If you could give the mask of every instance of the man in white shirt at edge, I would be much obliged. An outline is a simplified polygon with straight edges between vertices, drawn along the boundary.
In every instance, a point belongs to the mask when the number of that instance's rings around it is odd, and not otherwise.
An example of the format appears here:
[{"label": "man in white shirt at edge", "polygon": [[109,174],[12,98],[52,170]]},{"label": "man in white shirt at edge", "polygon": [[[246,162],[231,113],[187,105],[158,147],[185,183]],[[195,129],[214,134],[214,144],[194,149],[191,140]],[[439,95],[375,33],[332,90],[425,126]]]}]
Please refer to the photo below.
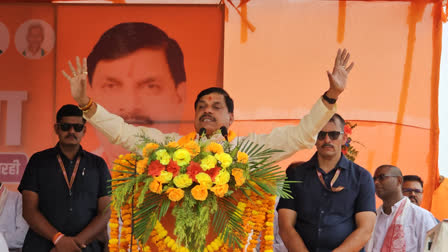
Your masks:
[{"label": "man in white shirt at edge", "polygon": [[[279,149],[284,151],[274,154],[273,160],[285,159],[301,149],[313,147],[318,133],[328,121],[336,111],[335,101],[345,88],[348,74],[355,63],[348,64],[350,55],[345,49],[338,51],[332,72],[327,71],[330,87],[318,100],[311,110],[311,112],[302,119],[299,125],[293,125],[276,128],[269,134],[250,134],[247,139],[257,144],[265,145],[265,148]],[[175,133],[165,134],[156,129],[144,127],[138,127],[125,123],[122,118],[111,113],[88,97],[86,92],[87,78],[87,63],[85,58],[82,65],[78,57],[76,70],[69,61],[72,76],[62,72],[70,82],[71,92],[74,99],[84,111],[84,118],[106,136],[112,143],[120,145],[130,151],[138,151],[135,145],[141,139],[137,136],[143,134],[156,141],[162,142],[168,137],[179,139],[179,135]],[[202,91],[198,96],[195,105],[195,115],[194,124],[197,134],[203,127],[208,137],[212,135],[223,126],[227,128],[233,123],[233,101],[223,89],[215,88]]]},{"label": "man in white shirt at edge", "polygon": [[399,168],[391,165],[382,165],[376,169],[374,176],[375,190],[378,197],[383,200],[383,204],[377,210],[377,218],[373,234],[366,246],[366,252],[392,251],[395,252],[416,252],[423,251],[426,233],[437,224],[437,221],[430,212],[414,204],[406,197],[402,193],[403,176]]}]

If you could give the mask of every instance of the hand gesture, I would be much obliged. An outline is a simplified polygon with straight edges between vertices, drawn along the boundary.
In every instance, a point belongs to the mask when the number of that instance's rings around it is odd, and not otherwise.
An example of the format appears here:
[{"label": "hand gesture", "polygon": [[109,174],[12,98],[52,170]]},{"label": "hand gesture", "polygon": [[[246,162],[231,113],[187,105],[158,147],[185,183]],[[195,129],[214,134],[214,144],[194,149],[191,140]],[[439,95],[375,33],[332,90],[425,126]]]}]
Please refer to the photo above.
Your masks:
[{"label": "hand gesture", "polygon": [[65,77],[70,83],[71,93],[74,99],[81,107],[86,105],[89,101],[89,98],[86,93],[87,85],[87,62],[86,58],[83,59],[82,66],[81,64],[80,59],[77,55],[76,60],[76,70],[70,61],[67,62],[72,73],[71,75],[67,74],[63,69],[62,73]]},{"label": "hand gesture", "polygon": [[343,92],[345,88],[348,75],[354,65],[354,62],[347,66],[350,58],[350,54],[345,48],[341,53],[341,49],[338,49],[337,55],[335,61],[332,73],[328,71],[327,72],[330,84],[330,88],[327,92],[327,96],[336,100],[339,94]]}]

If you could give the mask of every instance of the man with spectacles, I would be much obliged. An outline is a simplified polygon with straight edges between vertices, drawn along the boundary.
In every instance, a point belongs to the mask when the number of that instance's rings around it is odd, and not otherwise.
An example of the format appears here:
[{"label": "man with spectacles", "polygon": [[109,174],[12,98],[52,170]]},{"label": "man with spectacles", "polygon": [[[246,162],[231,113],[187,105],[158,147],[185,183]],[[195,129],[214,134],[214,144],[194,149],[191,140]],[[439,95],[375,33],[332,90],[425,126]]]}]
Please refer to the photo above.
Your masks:
[{"label": "man with spectacles", "polygon": [[403,184],[402,189],[403,195],[409,198],[411,202],[419,206],[420,206],[422,201],[423,195],[423,182],[421,178],[419,176],[415,175],[406,175],[404,176],[403,177]]},{"label": "man with spectacles", "polygon": [[291,185],[291,194],[295,199],[287,199],[281,198],[277,207],[279,216],[279,233],[288,251],[364,251],[363,247],[369,239],[375,223],[375,195],[372,177],[368,171],[347,159],[341,152],[342,145],[346,143],[347,137],[344,133],[345,120],[339,115],[335,114],[319,133],[315,145],[318,151],[309,161],[293,169],[288,168],[287,173],[288,180],[302,182]]},{"label": "man with spectacles", "polygon": [[402,189],[403,183],[403,177],[399,168],[391,165],[382,165],[375,170],[374,179],[376,194],[384,203],[377,209],[377,215],[375,227],[373,234],[366,246],[366,252],[393,251],[411,252],[418,251],[423,251],[426,233],[430,229],[437,225],[437,221],[429,211],[420,207],[416,204],[412,204],[408,197],[404,197]]},{"label": "man with spectacles", "polygon": [[30,227],[24,242],[23,251],[44,252],[62,252],[81,251],[98,252],[104,250],[97,238],[106,227],[110,214],[108,207],[110,200],[108,193],[110,176],[108,168],[103,159],[82,149],[80,143],[86,131],[85,120],[82,116],[82,112],[76,105],[64,105],[57,113],[54,129],[59,139],[55,147],[36,153],[30,158],[18,189],[23,194],[23,215]]}]

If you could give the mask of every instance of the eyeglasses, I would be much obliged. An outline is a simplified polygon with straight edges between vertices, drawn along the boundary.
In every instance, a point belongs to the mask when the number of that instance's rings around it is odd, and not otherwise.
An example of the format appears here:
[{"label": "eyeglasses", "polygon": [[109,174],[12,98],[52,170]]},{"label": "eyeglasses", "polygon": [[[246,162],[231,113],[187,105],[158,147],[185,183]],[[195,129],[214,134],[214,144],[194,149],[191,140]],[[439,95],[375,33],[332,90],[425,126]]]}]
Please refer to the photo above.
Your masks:
[{"label": "eyeglasses", "polygon": [[419,193],[423,193],[423,190],[421,189],[403,188],[402,191],[403,193],[407,193],[411,194],[413,191],[415,194]]},{"label": "eyeglasses", "polygon": [[59,128],[63,131],[69,131],[73,126],[73,129],[77,132],[81,132],[84,128],[84,124],[78,124],[62,123],[58,123]]},{"label": "eyeglasses", "polygon": [[327,134],[329,135],[327,136],[329,136],[331,140],[335,140],[339,138],[338,137],[342,134],[344,134],[344,132],[340,131],[330,131],[328,132],[324,131],[320,131],[318,134],[318,140],[324,140]]},{"label": "eyeglasses", "polygon": [[382,181],[387,177],[400,177],[396,175],[391,175],[381,174],[377,176],[376,176],[373,177],[374,182],[375,181],[377,180]]}]

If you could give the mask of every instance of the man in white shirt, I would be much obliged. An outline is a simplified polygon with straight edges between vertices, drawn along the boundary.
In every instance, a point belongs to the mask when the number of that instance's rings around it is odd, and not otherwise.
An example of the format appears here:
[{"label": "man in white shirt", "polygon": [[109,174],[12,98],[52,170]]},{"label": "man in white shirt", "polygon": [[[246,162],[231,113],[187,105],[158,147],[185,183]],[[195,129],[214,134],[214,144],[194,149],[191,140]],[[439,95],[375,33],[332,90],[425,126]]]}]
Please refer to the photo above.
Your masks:
[{"label": "man in white shirt", "polygon": [[[345,88],[347,77],[354,64],[349,64],[350,54],[344,49],[338,51],[332,73],[327,72],[330,84],[329,88],[313,107],[309,115],[304,116],[299,125],[292,125],[276,128],[269,134],[249,134],[248,140],[257,144],[263,145],[267,148],[283,150],[272,157],[273,160],[280,160],[290,156],[300,149],[310,148],[314,146],[318,133],[334,114],[336,109],[336,100]],[[72,75],[64,74],[70,82],[72,96],[84,112],[84,116],[93,126],[107,137],[111,143],[118,144],[130,151],[137,151],[136,146],[140,139],[138,136],[142,134],[158,142],[164,142],[166,138],[179,139],[179,135],[175,133],[165,134],[155,128],[139,127],[128,124],[120,117],[111,113],[88,97],[86,91],[87,64],[84,60],[82,66],[78,58],[77,68],[71,67]],[[195,113],[194,126],[197,133],[204,129],[207,136],[211,136],[222,127],[229,128],[233,121],[233,101],[224,89],[218,88],[211,88],[202,91],[197,97],[195,104]]]},{"label": "man in white shirt", "polygon": [[18,251],[22,248],[25,237],[28,230],[28,225],[22,216],[22,199],[21,194],[17,192],[9,191],[4,184],[3,185],[0,180],[0,232],[3,236],[5,240],[10,251]]},{"label": "man in white shirt", "polygon": [[383,204],[377,210],[377,217],[374,232],[366,247],[367,252],[387,251],[400,252],[414,252],[423,251],[426,233],[438,223],[430,212],[412,203],[409,198],[404,196],[402,192],[403,177],[399,168],[391,165],[382,165],[376,169],[374,176],[375,188],[377,196],[383,200]]}]

